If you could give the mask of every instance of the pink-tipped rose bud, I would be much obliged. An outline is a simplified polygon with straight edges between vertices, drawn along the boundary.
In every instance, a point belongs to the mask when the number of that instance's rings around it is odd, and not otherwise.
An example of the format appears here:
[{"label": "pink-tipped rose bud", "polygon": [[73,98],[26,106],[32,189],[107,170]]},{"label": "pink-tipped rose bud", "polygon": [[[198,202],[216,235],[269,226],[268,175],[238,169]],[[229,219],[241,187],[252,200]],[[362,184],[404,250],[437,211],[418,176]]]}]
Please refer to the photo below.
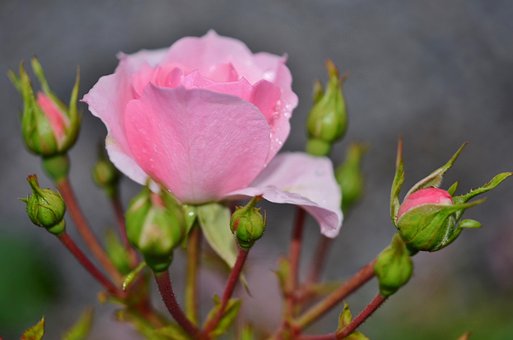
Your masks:
[{"label": "pink-tipped rose bud", "polygon": [[412,193],[413,194],[408,195],[400,206],[397,218],[399,220],[401,216],[415,208],[419,207],[423,205],[452,205],[453,203],[451,195],[445,190],[437,188],[425,188],[427,189],[422,189]]},{"label": "pink-tipped rose bud", "polygon": [[45,158],[52,157],[66,153],[74,144],[78,135],[80,119],[77,109],[78,89],[78,75],[71,96],[70,103],[68,107],[60,101],[50,89],[40,63],[34,58],[32,61],[32,67],[33,71],[40,83],[41,90],[35,96],[29,76],[21,64],[20,69],[19,76],[14,74],[14,72],[9,72],[9,77],[22,96],[24,106],[22,118],[22,132],[25,143],[30,151]]}]

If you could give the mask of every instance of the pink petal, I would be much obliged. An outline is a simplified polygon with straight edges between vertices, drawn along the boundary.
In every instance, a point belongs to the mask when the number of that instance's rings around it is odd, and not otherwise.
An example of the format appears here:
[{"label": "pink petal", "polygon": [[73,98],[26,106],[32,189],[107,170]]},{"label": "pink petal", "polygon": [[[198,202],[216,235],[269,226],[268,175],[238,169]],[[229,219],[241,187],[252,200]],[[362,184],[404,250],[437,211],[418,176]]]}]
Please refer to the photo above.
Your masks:
[{"label": "pink petal", "polygon": [[[118,56],[121,60],[114,74],[101,77],[91,90],[83,97],[83,101],[87,103],[92,114],[101,119],[106,126],[108,133],[106,141],[108,148],[109,154],[115,164],[119,164],[118,168],[126,175],[136,181],[141,183],[140,173],[144,173],[135,162],[128,162],[132,156],[127,143],[123,127],[123,117],[125,108],[129,101],[132,100],[135,93],[132,82],[135,73],[145,65],[149,66],[153,66],[161,60],[166,50],[148,51],[144,50],[131,55],[127,55],[121,54]],[[143,84],[136,85],[143,88]]]},{"label": "pink petal", "polygon": [[269,148],[269,126],[260,112],[255,106],[235,97],[198,89],[187,90],[183,88],[167,89],[149,85],[141,98],[130,102],[125,113],[125,128],[131,151],[140,167],[155,180],[161,182],[181,201],[187,203],[203,203],[224,197],[227,193],[247,186],[264,168]]},{"label": "pink petal", "polygon": [[58,144],[62,143],[66,137],[65,135],[66,129],[70,123],[68,118],[62,110],[53,102],[51,98],[46,95],[42,92],[38,92],[37,97],[37,103],[40,108],[43,112],[47,118],[53,131],[56,138]]},{"label": "pink petal", "polygon": [[312,215],[320,225],[321,233],[330,238],[336,237],[341,227],[343,216],[340,208],[341,202],[341,194],[334,176],[332,163],[329,159],[310,156],[304,153],[283,153],[276,156],[266,168],[248,188],[237,190],[228,194],[227,198],[236,198],[241,196],[250,197],[258,195],[271,202],[299,205]]},{"label": "pink petal", "polygon": [[231,64],[237,70],[244,65],[250,63],[253,57],[251,52],[244,43],[236,39],[220,36],[215,32],[211,30],[204,37],[185,37],[175,42],[169,49],[165,58],[164,63],[171,62],[186,65],[192,70],[197,69],[202,74],[206,76],[217,71],[218,64]]},{"label": "pink petal", "polygon": [[428,204],[443,205],[452,205],[453,203],[451,195],[445,190],[433,187],[429,187],[415,191],[406,197],[400,207],[398,213],[397,220],[407,212],[417,207]]}]

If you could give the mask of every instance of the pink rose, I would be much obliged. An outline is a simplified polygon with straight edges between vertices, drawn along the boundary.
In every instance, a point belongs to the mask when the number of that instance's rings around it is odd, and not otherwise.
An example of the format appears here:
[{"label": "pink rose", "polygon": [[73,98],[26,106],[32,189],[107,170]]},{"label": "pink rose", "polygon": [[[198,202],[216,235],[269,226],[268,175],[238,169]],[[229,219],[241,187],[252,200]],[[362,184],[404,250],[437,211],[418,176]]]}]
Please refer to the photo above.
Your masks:
[{"label": "pink rose", "polygon": [[320,222],[322,233],[334,237],[341,226],[340,195],[329,160],[298,153],[283,154],[275,157],[289,134],[291,113],[297,104],[297,97],[291,89],[291,75],[285,64],[286,58],[266,53],[253,54],[241,41],[219,36],[211,30],[203,38],[187,37],[179,40],[167,49],[148,51],[144,50],[131,55],[121,54],[119,64],[114,74],[102,77],[84,98],[92,113],[103,121],[108,130],[107,149],[112,162],[125,174],[137,182],[144,183],[148,176],[165,186],[182,202],[194,204],[259,195],[272,202],[301,205]]},{"label": "pink rose", "polygon": [[424,205],[452,205],[453,203],[451,195],[445,190],[431,187],[432,188],[427,188],[421,189],[412,193],[406,197],[400,207],[398,212],[397,219],[398,220],[406,213],[414,209]]}]

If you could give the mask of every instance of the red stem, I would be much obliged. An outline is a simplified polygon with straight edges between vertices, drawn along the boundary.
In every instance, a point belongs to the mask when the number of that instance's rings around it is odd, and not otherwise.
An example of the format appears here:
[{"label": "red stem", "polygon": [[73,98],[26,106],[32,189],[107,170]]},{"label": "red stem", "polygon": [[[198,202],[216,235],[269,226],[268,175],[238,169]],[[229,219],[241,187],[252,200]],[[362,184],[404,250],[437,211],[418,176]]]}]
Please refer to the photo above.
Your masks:
[{"label": "red stem", "polygon": [[57,188],[62,196],[66,204],[66,206],[77,229],[87,246],[93,255],[116,282],[122,282],[122,277],[112,263],[89,226],[89,225],[80,208],[74,194],[71,184],[67,178],[56,184]]},{"label": "red stem", "polygon": [[137,254],[129,243],[126,230],[126,226],[123,207],[118,193],[114,193],[110,198],[111,203],[114,211],[119,228],[120,234],[124,245],[128,252],[130,260],[132,267],[135,267],[137,264]]},{"label": "red stem", "polygon": [[167,270],[160,273],[154,273],[158,288],[161,296],[165,305],[172,316],[175,320],[185,331],[196,339],[200,339],[200,332],[198,328],[188,319],[180,307],[177,301],[173,290],[171,281],[169,275],[169,271]]},{"label": "red stem", "polygon": [[240,274],[248,256],[249,250],[239,248],[238,255],[234,266],[230,273],[228,280],[225,287],[220,307],[215,317],[211,319],[204,328],[203,333],[208,337],[210,332],[215,329],[222,317],[224,313],[230,299],[239,280]]},{"label": "red stem", "polygon": [[61,242],[73,255],[78,261],[96,280],[106,288],[109,293],[120,298],[124,298],[124,293],[119,290],[103,273],[98,270],[95,266],[86,256],[67,233],[63,231],[63,233],[57,236]]},{"label": "red stem", "polygon": [[298,207],[292,233],[292,239],[289,251],[290,271],[290,275],[287,287],[287,313],[289,316],[293,316],[293,310],[295,302],[295,293],[298,287],[299,277],[299,270],[300,256],[303,236],[305,216],[305,210]]},{"label": "red stem", "polygon": [[370,280],[374,275],[374,270],[375,260],[373,260],[358,271],[355,275],[345,282],[336,290],[327,296],[322,300],[308,310],[297,320],[296,324],[301,330],[325,314],[349,295]]},{"label": "red stem", "polygon": [[310,269],[307,282],[309,284],[313,284],[317,283],[320,279],[325,263],[328,253],[332,243],[333,239],[323,236],[322,235],[318,243]]},{"label": "red stem", "polygon": [[347,326],[340,330],[336,332],[324,335],[318,335],[304,336],[299,339],[302,340],[329,340],[344,339],[352,333],[368,319],[387,299],[387,298],[378,293],[375,297],[364,309],[359,315],[350,322]]}]

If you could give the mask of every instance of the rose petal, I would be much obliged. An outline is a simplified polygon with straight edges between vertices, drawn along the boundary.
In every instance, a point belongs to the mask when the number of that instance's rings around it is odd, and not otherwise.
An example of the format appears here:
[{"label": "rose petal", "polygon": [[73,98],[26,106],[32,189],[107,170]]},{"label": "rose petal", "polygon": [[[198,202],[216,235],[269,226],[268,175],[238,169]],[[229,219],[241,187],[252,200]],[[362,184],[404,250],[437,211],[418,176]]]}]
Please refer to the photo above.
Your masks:
[{"label": "rose petal", "polygon": [[316,219],[320,225],[321,233],[330,238],[336,237],[341,227],[343,216],[340,208],[341,200],[341,194],[334,176],[332,164],[329,159],[310,156],[304,153],[283,153],[276,156],[248,188],[235,191],[228,194],[227,198],[236,198],[241,196],[250,197],[262,195],[264,199],[276,203],[282,203],[298,205],[302,207]]},{"label": "rose petal", "polygon": [[141,98],[130,102],[125,113],[125,128],[131,151],[140,167],[154,179],[161,182],[181,201],[187,203],[202,203],[222,198],[229,192],[246,187],[262,170],[265,165],[270,143],[269,136],[270,132],[268,124],[258,109],[253,105],[235,97],[198,89],[187,90],[183,88],[167,89],[149,85]]}]

